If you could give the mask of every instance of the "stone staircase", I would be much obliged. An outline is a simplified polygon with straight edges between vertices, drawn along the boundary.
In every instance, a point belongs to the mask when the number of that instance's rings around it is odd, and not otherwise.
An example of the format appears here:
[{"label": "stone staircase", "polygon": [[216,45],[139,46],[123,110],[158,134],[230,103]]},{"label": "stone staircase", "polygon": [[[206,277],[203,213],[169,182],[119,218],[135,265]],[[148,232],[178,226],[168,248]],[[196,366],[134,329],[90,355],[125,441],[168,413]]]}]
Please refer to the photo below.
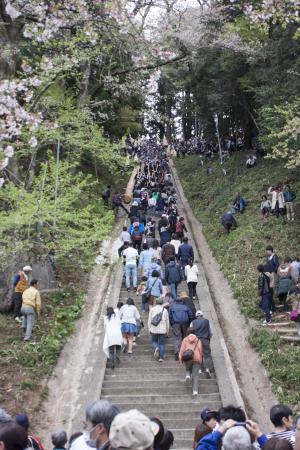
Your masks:
[{"label": "stone staircase", "polygon": [[[154,359],[150,338],[147,329],[148,314],[144,314],[142,318],[145,326],[142,330],[136,344],[133,349],[133,354],[131,358],[126,354],[122,354],[120,366],[113,370],[107,366],[101,393],[101,398],[111,399],[119,407],[122,412],[134,408],[138,409],[150,417],[156,417],[162,420],[166,429],[172,430],[174,437],[174,449],[191,449],[195,427],[199,421],[199,415],[202,409],[206,408],[217,409],[221,406],[221,401],[217,381],[213,376],[209,380],[201,373],[199,384],[199,394],[196,398],[192,396],[192,387],[185,384],[185,369],[174,359],[172,331],[170,331],[170,336],[167,340],[165,361],[160,363]],[[130,295],[134,300],[137,307],[141,312],[141,299],[132,290],[129,294],[123,285],[120,294],[120,301],[125,302]],[[179,293],[188,288],[184,282],[179,287]]]},{"label": "stone staircase", "polygon": [[289,320],[287,320],[288,316],[286,314],[282,314],[278,313],[280,314],[276,314],[272,322],[268,325],[268,329],[277,334],[279,334],[282,340],[288,342],[292,343],[295,345],[300,345],[300,338],[297,333],[297,329],[295,323]]}]

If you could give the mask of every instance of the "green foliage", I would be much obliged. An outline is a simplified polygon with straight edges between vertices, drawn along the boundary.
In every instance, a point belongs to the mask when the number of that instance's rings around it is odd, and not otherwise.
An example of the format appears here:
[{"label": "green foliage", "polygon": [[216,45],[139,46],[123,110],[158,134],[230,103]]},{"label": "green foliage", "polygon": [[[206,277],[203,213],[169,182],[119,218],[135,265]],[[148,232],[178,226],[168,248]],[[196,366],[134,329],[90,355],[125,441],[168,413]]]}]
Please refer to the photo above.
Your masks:
[{"label": "green foliage", "polygon": [[299,411],[300,407],[300,351],[294,347],[287,345],[282,348],[282,342],[279,336],[274,335],[272,332],[265,330],[253,328],[250,335],[250,343],[259,353],[262,361],[267,369],[272,382],[273,389],[280,402],[286,403],[294,407],[295,411]]},{"label": "green foliage", "polygon": [[[281,161],[275,160],[260,160],[258,166],[249,170],[245,165],[247,152],[239,152],[234,154],[222,165],[227,171],[227,177],[222,174],[220,163],[216,160],[208,162],[213,171],[211,175],[207,174],[205,166],[201,166],[197,156],[186,157],[175,162],[185,193],[196,216],[202,224],[204,233],[212,251],[229,283],[244,315],[256,319],[262,320],[263,315],[258,305],[257,288],[257,274],[256,267],[258,263],[263,263],[265,259],[265,246],[270,243],[274,246],[278,255],[282,258],[288,255],[294,255],[299,247],[299,219],[298,206],[296,205],[296,222],[286,222],[271,216],[265,220],[262,219],[260,208],[261,196],[267,193],[268,187],[280,181],[289,181],[297,194],[300,192],[300,181],[296,171],[292,171],[284,168]],[[267,369],[275,390],[281,399],[292,405],[299,402],[299,350],[293,347],[282,350],[280,338],[263,331],[261,327],[253,331],[251,341],[255,348],[260,351],[264,363]],[[245,213],[236,216],[239,227],[228,235],[222,234],[220,221],[222,214],[228,210],[237,192],[249,201]]]},{"label": "green foliage", "polygon": [[273,159],[283,159],[286,163],[287,168],[300,167],[300,139],[299,135],[300,125],[300,118],[299,114],[300,102],[300,97],[296,97],[292,102],[283,105],[275,106],[274,109],[266,107],[262,108],[262,123],[266,130],[264,138],[264,143],[270,148],[272,148],[272,153],[268,156]]},{"label": "green foliage", "polygon": [[[84,295],[82,292],[78,293],[69,289],[65,290],[47,299],[43,298],[43,314],[41,319],[42,324],[37,323],[34,332],[36,336],[34,340],[20,346],[20,341],[18,340],[7,346],[5,341],[0,351],[0,354],[3,364],[16,363],[34,372],[35,380],[37,376],[50,375],[62,348],[67,339],[72,333],[74,329],[74,321],[80,316],[84,301]],[[27,389],[34,390],[34,385],[31,379],[25,379],[22,383],[22,388]]]},{"label": "green foliage", "polygon": [[[77,269],[86,268],[96,251],[102,239],[109,234],[114,219],[112,211],[104,207],[96,189],[97,182],[93,180],[91,175],[85,175],[81,172],[76,172],[73,165],[66,161],[60,161],[57,167],[53,157],[49,153],[49,162],[41,165],[40,175],[35,178],[31,193],[22,187],[16,187],[11,183],[7,183],[4,189],[0,189],[0,201],[4,207],[0,213],[0,226],[1,264],[5,262],[8,256],[23,251],[28,251],[38,246],[40,253],[47,254],[50,249],[55,249],[58,260],[58,264],[65,268],[71,266],[75,259]],[[57,199],[55,201],[56,169],[58,177]]]}]

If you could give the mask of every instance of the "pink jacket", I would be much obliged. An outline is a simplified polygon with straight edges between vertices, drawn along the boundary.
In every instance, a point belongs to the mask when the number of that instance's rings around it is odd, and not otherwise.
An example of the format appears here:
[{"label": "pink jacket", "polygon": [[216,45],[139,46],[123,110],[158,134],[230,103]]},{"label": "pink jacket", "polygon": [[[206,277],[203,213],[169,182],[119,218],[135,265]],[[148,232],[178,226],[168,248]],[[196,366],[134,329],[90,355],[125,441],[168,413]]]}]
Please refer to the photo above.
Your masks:
[{"label": "pink jacket", "polygon": [[203,349],[202,345],[201,340],[194,335],[195,334],[190,334],[183,340],[181,346],[179,354],[179,360],[182,364],[182,355],[186,350],[191,349],[194,351],[194,357],[193,362],[197,362],[197,363],[201,364],[203,360]]}]

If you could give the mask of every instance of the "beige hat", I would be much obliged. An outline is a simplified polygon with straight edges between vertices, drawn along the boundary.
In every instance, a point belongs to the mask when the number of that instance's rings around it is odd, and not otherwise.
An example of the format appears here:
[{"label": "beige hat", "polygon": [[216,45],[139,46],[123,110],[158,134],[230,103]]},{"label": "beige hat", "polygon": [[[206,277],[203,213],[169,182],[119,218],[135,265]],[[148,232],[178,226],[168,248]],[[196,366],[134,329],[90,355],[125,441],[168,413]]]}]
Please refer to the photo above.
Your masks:
[{"label": "beige hat", "polygon": [[189,296],[184,290],[180,295],[179,299],[180,298],[181,299],[185,299],[189,298]]},{"label": "beige hat", "polygon": [[28,265],[23,267],[23,271],[32,271],[32,270],[31,266]]},{"label": "beige hat", "polygon": [[113,421],[110,429],[109,438],[111,445],[114,449],[139,450],[144,450],[152,446],[155,436],[159,432],[159,427],[157,423],[153,422],[146,416],[137,410],[133,409],[127,412],[118,414]]}]

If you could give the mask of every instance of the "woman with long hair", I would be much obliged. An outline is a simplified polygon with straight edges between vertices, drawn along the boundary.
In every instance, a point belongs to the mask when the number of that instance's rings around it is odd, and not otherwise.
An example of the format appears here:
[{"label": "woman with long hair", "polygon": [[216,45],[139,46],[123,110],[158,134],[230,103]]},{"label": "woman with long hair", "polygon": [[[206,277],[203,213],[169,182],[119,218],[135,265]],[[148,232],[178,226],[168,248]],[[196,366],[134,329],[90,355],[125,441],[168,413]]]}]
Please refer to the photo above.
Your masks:
[{"label": "woman with long hair", "polygon": [[122,342],[121,323],[119,317],[117,317],[113,308],[108,306],[106,315],[104,318],[105,335],[103,345],[103,350],[110,362],[112,370],[115,368],[116,363],[120,363],[120,357],[119,357],[121,350]]}]

